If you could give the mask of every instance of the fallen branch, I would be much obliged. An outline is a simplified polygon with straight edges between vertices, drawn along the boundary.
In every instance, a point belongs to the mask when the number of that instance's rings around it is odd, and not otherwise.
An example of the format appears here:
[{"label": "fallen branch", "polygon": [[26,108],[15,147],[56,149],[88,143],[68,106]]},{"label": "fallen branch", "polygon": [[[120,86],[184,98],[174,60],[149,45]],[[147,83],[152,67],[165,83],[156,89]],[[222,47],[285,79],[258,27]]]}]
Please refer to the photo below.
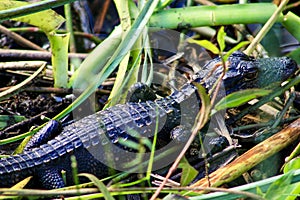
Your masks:
[{"label": "fallen branch", "polygon": [[208,187],[210,181],[210,186],[217,187],[228,182],[232,181],[240,176],[262,161],[280,151],[298,139],[300,135],[300,118],[299,118],[288,126],[282,130],[271,137],[260,143],[243,154],[236,159],[231,163],[224,167],[220,168],[214,172],[209,175],[209,183],[205,177],[189,187],[193,187],[191,188],[198,187]]}]

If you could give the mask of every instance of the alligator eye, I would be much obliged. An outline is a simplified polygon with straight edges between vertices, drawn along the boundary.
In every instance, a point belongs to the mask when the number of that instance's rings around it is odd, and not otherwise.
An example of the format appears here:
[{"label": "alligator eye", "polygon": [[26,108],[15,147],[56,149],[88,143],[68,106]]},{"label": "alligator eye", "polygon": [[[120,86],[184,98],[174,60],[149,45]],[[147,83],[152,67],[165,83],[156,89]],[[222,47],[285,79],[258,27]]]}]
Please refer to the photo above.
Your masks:
[{"label": "alligator eye", "polygon": [[247,81],[252,80],[256,78],[258,74],[258,71],[256,70],[251,70],[253,71],[249,71],[244,74],[244,80]]}]

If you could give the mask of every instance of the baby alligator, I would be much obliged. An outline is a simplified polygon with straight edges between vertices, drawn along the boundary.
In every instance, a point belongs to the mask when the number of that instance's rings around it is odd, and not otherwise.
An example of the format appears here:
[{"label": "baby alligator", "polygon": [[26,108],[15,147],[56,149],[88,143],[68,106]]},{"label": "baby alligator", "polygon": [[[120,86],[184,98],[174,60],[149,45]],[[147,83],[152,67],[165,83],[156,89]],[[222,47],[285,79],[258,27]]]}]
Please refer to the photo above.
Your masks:
[{"label": "baby alligator", "polygon": [[[0,160],[0,187],[9,187],[29,176],[33,176],[42,188],[58,188],[66,186],[61,173],[65,171],[68,186],[73,181],[70,157],[74,155],[76,157],[78,173],[90,173],[102,178],[108,175],[112,168],[119,170],[131,169],[123,164],[136,159],[137,152],[145,156],[144,160],[148,160],[147,154],[133,149],[125,143],[143,144],[151,149],[143,139],[152,137],[157,130],[157,152],[162,153],[177,146],[178,140],[172,134],[172,130],[180,126],[191,127],[201,104],[196,88],[192,82],[201,83],[207,90],[211,89],[223,70],[218,57],[204,66],[202,70],[195,74],[193,81],[185,84],[179,91],[175,91],[169,96],[152,101],[136,102],[130,102],[112,107],[81,119],[63,128],[61,132],[54,137],[51,136],[57,133],[41,132],[33,138],[22,154],[10,156]],[[223,79],[227,94],[248,88],[261,88],[276,82],[282,82],[291,76],[297,69],[296,62],[286,57],[279,58],[253,59],[240,52],[235,52],[228,59],[228,69]],[[167,160],[174,161],[170,153],[168,157],[155,162],[153,168],[158,169],[169,164]],[[52,121],[48,126],[56,125]]]}]

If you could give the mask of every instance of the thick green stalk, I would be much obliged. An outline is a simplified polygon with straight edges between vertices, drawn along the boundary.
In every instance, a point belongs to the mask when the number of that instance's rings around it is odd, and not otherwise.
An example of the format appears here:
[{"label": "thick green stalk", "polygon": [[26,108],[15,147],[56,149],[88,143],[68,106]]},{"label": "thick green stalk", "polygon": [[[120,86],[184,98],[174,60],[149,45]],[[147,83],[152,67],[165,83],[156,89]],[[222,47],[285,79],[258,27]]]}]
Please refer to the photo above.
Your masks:
[{"label": "thick green stalk", "polygon": [[281,22],[284,27],[299,41],[300,41],[300,17],[291,12],[288,12],[284,17]]},{"label": "thick green stalk", "polygon": [[270,17],[276,9],[276,5],[269,3],[252,3],[250,4],[236,4],[232,5],[210,6],[199,6],[183,8],[170,9],[157,12],[151,16],[149,24],[150,27],[167,28],[171,29],[180,28],[186,28],[204,26],[211,26],[233,24],[265,23]]},{"label": "thick green stalk", "polygon": [[52,54],[52,58],[51,59],[53,68],[54,86],[55,87],[60,87],[65,88],[67,87],[68,79],[68,73],[67,75],[68,69],[68,50],[70,33],[65,33],[67,34],[48,34],[48,37],[50,41]]}]

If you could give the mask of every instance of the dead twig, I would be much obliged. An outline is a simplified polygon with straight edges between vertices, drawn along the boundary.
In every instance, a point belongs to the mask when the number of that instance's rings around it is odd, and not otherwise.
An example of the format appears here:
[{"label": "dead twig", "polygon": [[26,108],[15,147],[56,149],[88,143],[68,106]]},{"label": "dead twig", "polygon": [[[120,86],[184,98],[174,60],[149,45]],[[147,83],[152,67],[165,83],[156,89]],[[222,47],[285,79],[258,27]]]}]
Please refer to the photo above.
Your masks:
[{"label": "dead twig", "polygon": [[[50,61],[51,59],[51,52],[45,52],[33,50],[25,50],[7,49],[0,49],[0,58],[12,58],[16,60],[19,59],[26,59],[39,60],[43,60]],[[69,58],[77,58],[84,59],[86,58],[88,54],[78,53],[69,53]]]},{"label": "dead twig", "polygon": [[6,35],[14,40],[14,41],[22,46],[31,48],[36,50],[43,51],[47,51],[34,43],[30,41],[16,33],[11,31],[5,27],[1,25],[0,26],[0,32],[4,33]]}]

